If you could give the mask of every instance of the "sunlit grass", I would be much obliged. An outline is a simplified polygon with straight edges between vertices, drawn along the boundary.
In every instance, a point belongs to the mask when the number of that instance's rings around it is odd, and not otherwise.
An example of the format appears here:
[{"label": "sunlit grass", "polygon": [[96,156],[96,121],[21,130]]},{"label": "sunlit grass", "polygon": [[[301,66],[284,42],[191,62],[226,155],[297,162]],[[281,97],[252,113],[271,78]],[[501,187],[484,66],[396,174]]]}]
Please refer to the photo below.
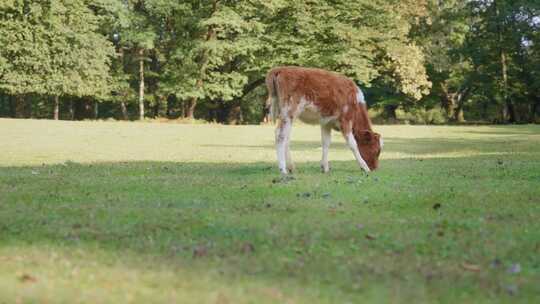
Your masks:
[{"label": "sunlit grass", "polygon": [[[257,126],[190,125],[105,122],[62,122],[30,120],[13,120],[5,119],[0,121],[0,140],[2,144],[0,159],[2,166],[14,166],[52,164],[70,161],[79,163],[133,161],[211,162],[220,163],[249,163],[274,160],[274,126]],[[501,126],[453,127],[433,126],[375,126],[376,131],[382,133],[386,146],[382,159],[465,157],[483,155],[500,155],[516,153],[530,153],[527,149],[540,141],[540,126],[517,126],[513,127]],[[320,132],[318,127],[299,124],[293,128],[292,139],[293,159],[300,162],[320,161]],[[345,145],[341,134],[333,131],[333,143],[330,155],[332,160],[351,160],[351,153]]]},{"label": "sunlit grass", "polygon": [[319,128],[300,125],[293,128],[293,157],[299,169],[291,182],[277,182],[272,126],[239,126],[90,122],[61,122],[0,119],[0,303],[78,303],[160,302],[165,303],[262,303],[427,302],[468,303],[515,302],[532,303],[540,301],[540,127],[534,126],[429,127],[425,126],[375,126],[386,140],[380,170],[367,177],[360,173],[340,135],[335,133],[330,155],[332,171],[328,176],[319,173],[320,141]]}]

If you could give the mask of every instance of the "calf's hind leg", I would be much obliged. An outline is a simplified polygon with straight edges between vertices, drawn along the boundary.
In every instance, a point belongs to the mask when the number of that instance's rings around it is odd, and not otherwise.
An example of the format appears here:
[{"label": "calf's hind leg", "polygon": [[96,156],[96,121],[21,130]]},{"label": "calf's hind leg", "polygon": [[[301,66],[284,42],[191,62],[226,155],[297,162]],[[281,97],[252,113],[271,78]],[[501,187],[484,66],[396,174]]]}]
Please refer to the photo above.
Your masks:
[{"label": "calf's hind leg", "polygon": [[331,141],[331,127],[328,125],[321,125],[321,134],[322,150],[321,169],[323,173],[328,173],[330,169],[329,163],[328,160],[328,152]]},{"label": "calf's hind leg", "polygon": [[276,129],[275,144],[276,142],[276,151],[280,173],[284,174],[288,174],[287,163],[287,157],[290,161],[290,155],[288,155],[288,148],[290,136],[291,127],[292,123],[291,120],[286,118],[287,119],[280,119],[280,120]]},{"label": "calf's hind leg", "polygon": [[293,172],[295,169],[295,167],[292,161],[290,150],[290,130],[287,138],[286,141],[286,148],[285,146],[286,152],[286,166],[289,173],[293,173]]}]

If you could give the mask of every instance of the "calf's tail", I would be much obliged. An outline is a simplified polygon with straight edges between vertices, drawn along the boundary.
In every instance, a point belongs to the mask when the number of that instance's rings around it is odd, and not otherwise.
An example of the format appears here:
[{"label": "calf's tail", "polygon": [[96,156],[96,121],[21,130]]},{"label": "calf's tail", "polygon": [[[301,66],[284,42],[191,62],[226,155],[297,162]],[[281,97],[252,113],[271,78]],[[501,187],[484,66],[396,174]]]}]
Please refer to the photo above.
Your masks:
[{"label": "calf's tail", "polygon": [[266,84],[268,92],[268,98],[266,102],[266,106],[269,110],[271,115],[270,116],[273,122],[277,121],[280,109],[279,108],[279,96],[278,94],[277,73],[275,70],[271,70],[267,75],[266,80]]}]

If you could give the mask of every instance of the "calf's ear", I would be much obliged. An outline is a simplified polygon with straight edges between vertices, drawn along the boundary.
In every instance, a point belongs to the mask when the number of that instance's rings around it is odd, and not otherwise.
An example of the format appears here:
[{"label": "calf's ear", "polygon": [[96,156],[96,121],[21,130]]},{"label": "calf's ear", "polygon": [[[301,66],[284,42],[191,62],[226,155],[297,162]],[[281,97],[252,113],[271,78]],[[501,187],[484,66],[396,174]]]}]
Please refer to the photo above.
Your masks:
[{"label": "calf's ear", "polygon": [[360,142],[364,144],[368,144],[372,142],[374,139],[374,133],[368,130],[363,130],[359,132],[359,134]]},{"label": "calf's ear", "polygon": [[373,139],[376,141],[377,141],[381,149],[382,149],[384,144],[382,138],[381,134],[377,133],[374,133],[375,138]]}]

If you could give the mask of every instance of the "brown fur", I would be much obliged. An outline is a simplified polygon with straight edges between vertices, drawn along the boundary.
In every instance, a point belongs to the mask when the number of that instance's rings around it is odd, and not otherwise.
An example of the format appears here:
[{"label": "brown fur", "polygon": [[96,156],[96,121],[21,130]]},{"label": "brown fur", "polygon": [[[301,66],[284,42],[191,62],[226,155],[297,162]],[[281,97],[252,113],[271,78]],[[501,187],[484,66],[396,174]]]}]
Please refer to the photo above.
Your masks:
[{"label": "brown fur", "polygon": [[266,82],[269,93],[268,104],[272,103],[279,108],[273,110],[274,114],[285,107],[289,109],[288,116],[293,119],[302,98],[311,101],[322,117],[337,117],[338,126],[344,135],[352,131],[355,138],[361,155],[372,171],[378,167],[378,159],[381,149],[379,139],[381,135],[373,132],[372,127],[365,104],[359,104],[357,98],[357,86],[352,80],[339,74],[319,69],[287,66],[274,68],[267,73]]}]

